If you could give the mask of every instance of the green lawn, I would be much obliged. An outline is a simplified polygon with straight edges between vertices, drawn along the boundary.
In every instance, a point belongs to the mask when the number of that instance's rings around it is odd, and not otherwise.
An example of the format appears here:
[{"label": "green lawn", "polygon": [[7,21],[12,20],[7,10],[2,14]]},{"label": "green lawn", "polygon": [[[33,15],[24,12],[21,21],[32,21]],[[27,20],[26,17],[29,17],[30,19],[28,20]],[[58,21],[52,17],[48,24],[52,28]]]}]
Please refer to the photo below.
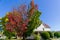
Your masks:
[{"label": "green lawn", "polygon": [[54,40],[60,40],[60,39],[56,38],[51,39]]},{"label": "green lawn", "polygon": [[[11,38],[10,40],[22,40],[20,39],[15,39]],[[5,40],[9,40],[7,37]]]}]

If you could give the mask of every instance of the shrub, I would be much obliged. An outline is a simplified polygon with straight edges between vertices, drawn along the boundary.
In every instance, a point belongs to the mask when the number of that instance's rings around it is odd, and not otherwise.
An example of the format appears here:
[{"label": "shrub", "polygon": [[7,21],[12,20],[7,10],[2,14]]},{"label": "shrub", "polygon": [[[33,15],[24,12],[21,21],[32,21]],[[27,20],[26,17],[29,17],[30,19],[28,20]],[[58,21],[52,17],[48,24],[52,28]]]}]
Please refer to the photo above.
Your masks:
[{"label": "shrub", "polygon": [[59,38],[60,36],[60,32],[55,32],[54,35],[55,37]]},{"label": "shrub", "polygon": [[47,32],[42,32],[41,35],[43,39],[49,39],[50,37],[49,33]]},{"label": "shrub", "polygon": [[50,38],[53,38],[53,32],[48,31],[48,32],[50,36]]},{"label": "shrub", "polygon": [[34,39],[35,40],[40,40],[41,38],[40,33],[36,32],[33,33]]}]

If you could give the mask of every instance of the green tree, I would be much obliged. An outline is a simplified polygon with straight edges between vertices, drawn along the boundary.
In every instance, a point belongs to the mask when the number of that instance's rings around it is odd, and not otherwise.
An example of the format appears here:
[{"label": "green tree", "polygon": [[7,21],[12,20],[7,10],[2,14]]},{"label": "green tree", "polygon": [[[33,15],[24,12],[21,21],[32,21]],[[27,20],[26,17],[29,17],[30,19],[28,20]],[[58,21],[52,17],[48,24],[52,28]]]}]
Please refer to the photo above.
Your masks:
[{"label": "green tree", "polygon": [[[35,28],[39,27],[41,23],[42,23],[40,19],[39,19],[41,15],[41,12],[36,8],[38,7],[34,5],[34,1],[32,0],[30,4],[31,4],[31,9],[29,11],[29,16],[30,14],[29,18],[30,20],[27,27],[27,30],[24,35],[26,36],[30,36]],[[32,15],[32,16],[31,17],[31,15]]]},{"label": "green tree", "polygon": [[54,35],[55,37],[60,38],[60,32],[55,32]]},{"label": "green tree", "polygon": [[35,28],[37,28],[41,23],[40,19],[39,18],[41,14],[42,13],[37,10],[35,10],[34,14],[31,18],[31,20],[28,24],[28,29],[26,33],[26,35],[31,35],[31,34]]}]

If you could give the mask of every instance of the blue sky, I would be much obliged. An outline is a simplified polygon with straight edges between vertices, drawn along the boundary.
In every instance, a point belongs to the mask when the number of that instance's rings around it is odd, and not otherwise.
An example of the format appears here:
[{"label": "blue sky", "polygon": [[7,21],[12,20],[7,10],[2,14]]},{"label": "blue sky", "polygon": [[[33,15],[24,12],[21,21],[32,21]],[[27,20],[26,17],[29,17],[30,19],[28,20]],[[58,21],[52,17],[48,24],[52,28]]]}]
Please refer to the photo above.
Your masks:
[{"label": "blue sky", "polygon": [[[39,11],[43,12],[42,13],[41,17],[40,18],[42,21],[50,26],[52,31],[59,31],[60,29],[60,0],[34,0],[35,4],[38,4]],[[26,1],[22,0],[0,0],[0,17],[6,16],[5,15],[6,13],[10,11],[14,8],[16,8],[20,6],[20,5],[25,3],[25,4],[29,5],[29,4],[31,0],[24,0]]]}]

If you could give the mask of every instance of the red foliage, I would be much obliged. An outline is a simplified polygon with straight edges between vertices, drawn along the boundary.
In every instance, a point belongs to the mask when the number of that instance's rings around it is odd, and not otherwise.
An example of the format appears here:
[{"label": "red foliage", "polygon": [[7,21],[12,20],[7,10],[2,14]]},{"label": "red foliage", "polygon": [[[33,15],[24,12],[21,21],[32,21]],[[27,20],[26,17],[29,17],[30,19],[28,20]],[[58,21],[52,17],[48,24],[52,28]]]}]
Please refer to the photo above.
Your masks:
[{"label": "red foliage", "polygon": [[[6,24],[6,30],[11,31],[9,32],[13,32],[13,31],[17,32],[17,35],[20,36],[21,36],[26,32],[28,24],[30,20],[28,16],[32,17],[31,16],[33,15],[35,7],[34,2],[35,1],[31,1],[31,7],[28,13],[26,6],[27,5],[23,5],[18,8],[18,10],[14,9],[13,12],[11,12],[7,15],[9,20]],[[36,7],[37,7],[37,6],[36,5]],[[29,13],[30,13],[30,14],[29,15]]]}]

